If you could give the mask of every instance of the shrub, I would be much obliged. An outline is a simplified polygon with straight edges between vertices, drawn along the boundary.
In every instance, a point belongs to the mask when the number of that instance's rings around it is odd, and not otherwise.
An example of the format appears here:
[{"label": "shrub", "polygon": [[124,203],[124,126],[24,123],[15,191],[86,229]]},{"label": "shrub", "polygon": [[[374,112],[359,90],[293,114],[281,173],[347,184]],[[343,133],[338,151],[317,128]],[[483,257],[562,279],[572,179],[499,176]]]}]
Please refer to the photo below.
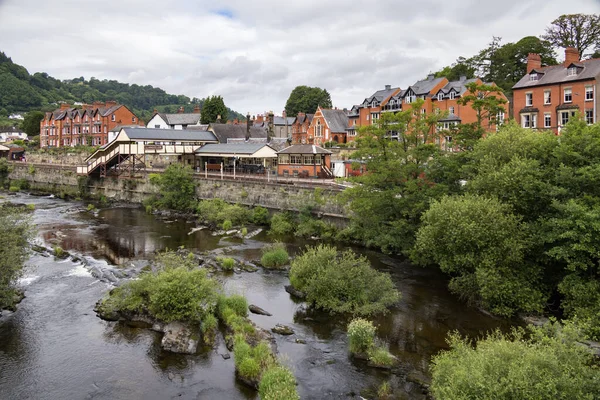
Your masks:
[{"label": "shrub", "polygon": [[162,174],[150,174],[149,178],[150,182],[158,186],[159,190],[159,196],[157,200],[157,207],[183,211],[193,209],[195,202],[195,185],[193,177],[193,172],[191,167],[176,163],[168,166]]},{"label": "shrub", "polygon": [[321,245],[314,247],[307,247],[303,254],[296,258],[292,263],[290,271],[290,281],[293,287],[305,293],[308,302],[319,308],[335,313],[342,313],[346,312],[364,316],[387,312],[387,308],[399,301],[400,295],[388,274],[379,272],[371,268],[369,261],[363,256],[358,256],[350,250],[339,253],[334,247]]},{"label": "shrub", "polygon": [[229,220],[225,220],[222,226],[223,230],[227,231],[231,229],[232,227],[232,222]]},{"label": "shrub", "polygon": [[395,363],[395,359],[393,355],[385,348],[381,346],[377,346],[372,348],[369,352],[368,357],[369,355],[369,361],[373,364],[377,366],[384,367],[392,367]]},{"label": "shrub", "polygon": [[9,187],[9,191],[12,192],[17,192],[21,189],[17,186],[10,185],[12,186]]},{"label": "shrub", "polygon": [[219,213],[218,211],[217,218],[218,221],[225,221],[230,220],[233,226],[237,226],[245,224],[249,219],[250,215],[250,211],[245,207],[238,204],[231,205],[226,203]]},{"label": "shrub", "polygon": [[149,204],[145,206],[145,211],[147,214],[151,214],[153,213],[153,209],[152,205],[149,205]]},{"label": "shrub", "polygon": [[265,208],[260,206],[256,206],[252,211],[252,215],[251,219],[254,224],[261,225],[268,225],[269,223],[269,211]]},{"label": "shrub", "polygon": [[224,313],[226,309],[230,309],[233,314],[238,316],[245,317],[248,315],[248,304],[246,298],[241,295],[235,294],[228,297],[223,295],[219,297],[218,302],[218,310],[220,315],[224,320]]},{"label": "shrub", "polygon": [[380,400],[386,400],[391,398],[392,392],[390,384],[386,381],[381,384],[377,391],[377,398]]},{"label": "shrub", "polygon": [[352,320],[348,326],[348,332],[350,352],[354,354],[363,353],[368,353],[374,345],[374,341],[376,329],[372,322],[361,318],[357,318]]},{"label": "shrub", "polygon": [[29,174],[34,175],[36,171],[35,166],[32,164],[30,164],[28,168],[28,170]]},{"label": "shrub", "polygon": [[300,398],[296,390],[296,379],[289,369],[281,365],[277,365],[266,370],[263,375],[259,385],[259,395],[262,400],[295,400]]},{"label": "shrub", "polygon": [[232,258],[220,258],[218,260],[221,266],[224,270],[231,271],[234,269],[235,265],[235,260]]},{"label": "shrub", "polygon": [[173,251],[167,251],[158,254],[155,261],[158,266],[158,270],[168,270],[177,268],[181,267],[188,270],[192,270],[198,266],[198,263],[193,253],[189,252],[185,257],[182,255]]},{"label": "shrub", "polygon": [[248,232],[247,228],[246,227],[242,227],[241,230],[241,232],[240,232],[242,236],[243,237],[247,236]]},{"label": "shrub", "polygon": [[92,204],[88,204],[87,209],[87,211],[93,211],[97,208]]},{"label": "shrub", "polygon": [[262,372],[275,364],[275,360],[269,345],[266,341],[262,341],[254,347],[247,343],[243,334],[236,334],[234,338],[234,355],[236,370],[241,377],[251,380],[258,380]]},{"label": "shrub", "polygon": [[280,242],[276,242],[264,247],[262,251],[261,263],[264,267],[269,268],[279,268],[285,265],[289,262],[289,255],[287,252],[284,244]]},{"label": "shrub", "polygon": [[216,225],[222,222],[217,219],[217,217],[222,209],[227,205],[223,200],[219,199],[215,199],[211,200],[201,200],[197,206],[196,211],[201,221],[211,224]]},{"label": "shrub", "polygon": [[432,361],[432,378],[431,391],[435,398],[451,400],[460,399],[524,399],[596,399],[600,389],[600,370],[592,365],[593,357],[588,349],[577,343],[578,336],[570,326],[560,327],[557,324],[543,328],[530,328],[531,338],[527,339],[523,329],[516,329],[508,336],[497,331],[478,341],[474,347],[468,340],[462,338],[456,333],[450,335],[448,339],[450,349],[435,356]]},{"label": "shrub", "polygon": [[64,251],[60,246],[56,246],[55,248],[54,246],[53,252],[54,256],[59,257],[59,258],[63,256],[64,255]]},{"label": "shrub", "polygon": [[288,213],[275,213],[271,219],[271,222],[269,234],[276,236],[281,236],[290,234],[294,232],[293,217]]},{"label": "shrub", "polygon": [[256,359],[248,357],[241,360],[237,368],[239,375],[247,379],[252,379],[250,380],[257,379],[260,375],[260,365]]}]

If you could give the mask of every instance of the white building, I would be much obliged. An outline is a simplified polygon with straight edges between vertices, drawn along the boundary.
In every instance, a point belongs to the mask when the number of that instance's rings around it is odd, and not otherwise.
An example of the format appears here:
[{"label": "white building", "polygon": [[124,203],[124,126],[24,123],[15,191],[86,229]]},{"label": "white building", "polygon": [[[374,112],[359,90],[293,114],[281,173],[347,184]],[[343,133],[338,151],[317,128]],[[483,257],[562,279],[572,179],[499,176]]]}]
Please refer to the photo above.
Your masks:
[{"label": "white building", "polygon": [[174,114],[170,114],[155,112],[146,127],[154,129],[174,129],[179,130],[186,129],[190,126],[201,126],[200,119],[201,115],[198,107],[196,107],[193,113],[183,113],[183,108],[181,108],[179,113]]}]

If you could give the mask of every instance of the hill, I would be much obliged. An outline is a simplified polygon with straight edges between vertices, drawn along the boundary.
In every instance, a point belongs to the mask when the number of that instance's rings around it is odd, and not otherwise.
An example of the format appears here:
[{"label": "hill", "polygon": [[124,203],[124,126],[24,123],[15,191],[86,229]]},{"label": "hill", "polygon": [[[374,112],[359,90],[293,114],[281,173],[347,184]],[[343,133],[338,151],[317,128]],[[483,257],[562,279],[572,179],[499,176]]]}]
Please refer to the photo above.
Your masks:
[{"label": "hill", "polygon": [[[23,112],[35,110],[48,111],[55,109],[60,101],[90,103],[97,101],[115,100],[131,109],[141,119],[148,122],[155,108],[163,112],[176,112],[179,107],[183,106],[187,112],[192,112],[196,104],[202,105],[205,99],[191,98],[184,95],[167,94],[164,90],[148,85],[143,86],[134,84],[121,83],[115,80],[99,80],[93,77],[86,81],[83,77],[60,81],[43,72],[38,72],[30,75],[26,68],[13,62],[10,58],[0,51],[0,118],[15,112]],[[245,120],[245,116],[228,108],[230,120],[236,118]]]}]

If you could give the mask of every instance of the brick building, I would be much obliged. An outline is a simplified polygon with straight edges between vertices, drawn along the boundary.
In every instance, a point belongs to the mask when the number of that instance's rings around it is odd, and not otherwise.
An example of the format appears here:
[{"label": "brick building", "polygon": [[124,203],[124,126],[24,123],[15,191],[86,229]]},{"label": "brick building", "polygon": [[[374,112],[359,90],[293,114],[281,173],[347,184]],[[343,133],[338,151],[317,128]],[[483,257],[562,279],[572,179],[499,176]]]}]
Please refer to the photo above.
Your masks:
[{"label": "brick building", "polygon": [[108,132],[117,126],[130,124],[144,126],[142,121],[124,105],[120,105],[113,101],[107,101],[106,103],[96,102],[92,105],[83,104],[81,108],[74,108],[65,103],[57,110],[45,114],[45,118],[40,123],[40,147],[62,147],[82,145],[89,145],[96,146],[108,144]]},{"label": "brick building", "polygon": [[315,114],[308,114],[299,112],[292,126],[292,144],[308,144],[308,130]]},{"label": "brick building", "polygon": [[346,143],[347,141],[348,116],[346,110],[332,109],[323,109],[319,106],[314,115],[307,132],[306,139],[308,144],[322,145],[326,142]]},{"label": "brick building", "polygon": [[529,54],[527,64],[527,73],[513,88],[514,99],[513,106],[515,119],[525,128],[538,129],[549,129],[558,134],[564,125],[578,112],[588,124],[596,123],[599,109],[596,99],[600,74],[600,59],[580,60],[577,49],[571,48],[565,48],[565,61],[559,65],[541,67],[541,57],[537,54]]}]

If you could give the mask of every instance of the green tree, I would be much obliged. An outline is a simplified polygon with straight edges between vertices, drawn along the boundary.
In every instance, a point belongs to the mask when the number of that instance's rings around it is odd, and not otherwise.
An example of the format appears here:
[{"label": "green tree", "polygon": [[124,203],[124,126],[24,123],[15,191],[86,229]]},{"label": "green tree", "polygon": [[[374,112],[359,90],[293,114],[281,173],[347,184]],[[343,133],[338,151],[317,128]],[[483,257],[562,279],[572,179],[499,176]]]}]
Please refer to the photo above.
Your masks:
[{"label": "green tree", "polygon": [[22,129],[30,136],[36,136],[40,134],[40,123],[44,118],[44,114],[40,111],[31,111],[25,115],[24,120],[22,124]]},{"label": "green tree", "polygon": [[572,47],[578,50],[580,58],[583,58],[587,50],[592,50],[600,47],[600,14],[567,14],[561,16],[554,20],[550,26],[546,28],[546,33],[541,37],[556,47]]},{"label": "green tree", "polygon": [[467,79],[471,79],[475,77],[475,74],[477,70],[476,60],[473,58],[466,58],[461,56],[452,65],[444,67],[443,69],[435,73],[435,78],[446,77],[450,81],[458,81],[463,75]]},{"label": "green tree", "polygon": [[201,113],[201,124],[207,124],[216,122],[220,116],[221,122],[226,122],[229,114],[228,110],[224,103],[222,96],[212,96],[204,100]]},{"label": "green tree", "polygon": [[486,308],[499,315],[509,316],[518,311],[540,311],[544,305],[545,295],[541,282],[541,270],[539,266],[525,262],[525,254],[528,244],[525,228],[518,217],[513,214],[510,206],[504,205],[496,199],[470,195],[455,197],[446,197],[439,201],[434,202],[422,217],[423,223],[417,234],[414,259],[423,264],[434,263],[440,266],[442,271],[452,276],[450,284],[451,290],[473,303],[480,303]]},{"label": "green tree", "polygon": [[528,336],[524,330],[514,330],[510,335],[504,335],[497,331],[478,341],[475,347],[467,340],[455,333],[450,335],[448,341],[450,349],[434,357],[432,361],[432,377],[431,392],[437,399],[452,400],[466,400],[471,399],[490,400],[519,399],[526,400],[555,399],[597,399],[600,392],[600,371],[594,364],[593,355],[577,341],[580,335],[570,326],[556,327],[531,328]]},{"label": "green tree", "polygon": [[290,94],[285,106],[285,111],[288,116],[292,116],[296,115],[300,112],[309,113],[314,113],[317,109],[318,106],[325,109],[333,107],[330,95],[327,90],[316,87],[302,86],[296,86]]},{"label": "green tree", "polygon": [[156,206],[163,208],[184,211],[192,210],[196,204],[195,195],[195,184],[191,167],[177,163],[168,166],[164,173],[160,174],[152,174],[149,181],[158,186],[159,190],[159,195]]},{"label": "green tree", "polygon": [[497,114],[506,112],[504,105],[508,102],[503,96],[502,90],[498,86],[485,84],[478,84],[476,81],[466,84],[467,91],[456,101],[460,105],[467,106],[473,109],[476,113],[476,126],[483,136],[485,129],[482,122],[487,121],[489,126],[497,124]]},{"label": "green tree", "polygon": [[14,297],[16,292],[14,285],[16,281],[22,274],[24,263],[27,259],[29,246],[28,241],[31,237],[32,231],[29,218],[26,215],[24,210],[9,203],[0,204],[0,236],[2,244],[0,247],[0,309],[12,306],[14,301]]}]

